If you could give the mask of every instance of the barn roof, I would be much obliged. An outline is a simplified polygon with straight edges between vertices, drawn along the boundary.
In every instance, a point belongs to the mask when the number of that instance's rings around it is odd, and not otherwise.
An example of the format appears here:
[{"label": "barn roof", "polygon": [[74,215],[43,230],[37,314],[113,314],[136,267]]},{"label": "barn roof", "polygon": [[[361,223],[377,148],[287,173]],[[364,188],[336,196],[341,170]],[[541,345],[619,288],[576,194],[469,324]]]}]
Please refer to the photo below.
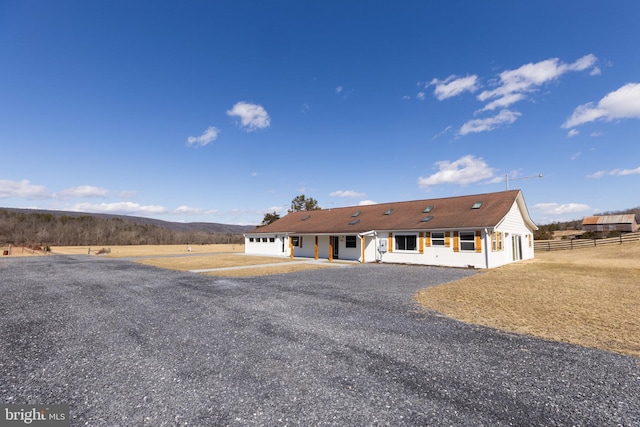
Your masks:
[{"label": "barn roof", "polygon": [[623,214],[621,215],[612,215],[592,216],[584,218],[582,224],[585,225],[591,225],[614,224],[632,224],[636,222],[635,214]]},{"label": "barn roof", "polygon": [[437,230],[493,227],[497,226],[517,202],[524,220],[531,229],[538,229],[530,218],[520,190],[511,190],[500,192],[453,197],[378,204],[306,211],[294,212],[268,225],[258,228],[249,233],[328,234],[332,233],[349,234],[358,234],[376,230],[381,231],[406,230]]}]

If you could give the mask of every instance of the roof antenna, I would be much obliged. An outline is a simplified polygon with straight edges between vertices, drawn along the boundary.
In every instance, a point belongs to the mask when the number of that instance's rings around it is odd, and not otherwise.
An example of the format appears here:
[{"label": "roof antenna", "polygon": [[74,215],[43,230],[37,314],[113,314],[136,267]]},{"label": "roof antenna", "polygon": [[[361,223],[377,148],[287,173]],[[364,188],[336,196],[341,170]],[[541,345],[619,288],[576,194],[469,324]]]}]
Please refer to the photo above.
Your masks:
[{"label": "roof antenna", "polygon": [[[536,174],[538,175],[526,176],[528,177],[515,178],[511,179],[511,181],[522,180],[534,178],[543,178],[543,175],[541,174]],[[509,174],[506,174],[505,177],[506,186],[506,190],[509,190]]]}]

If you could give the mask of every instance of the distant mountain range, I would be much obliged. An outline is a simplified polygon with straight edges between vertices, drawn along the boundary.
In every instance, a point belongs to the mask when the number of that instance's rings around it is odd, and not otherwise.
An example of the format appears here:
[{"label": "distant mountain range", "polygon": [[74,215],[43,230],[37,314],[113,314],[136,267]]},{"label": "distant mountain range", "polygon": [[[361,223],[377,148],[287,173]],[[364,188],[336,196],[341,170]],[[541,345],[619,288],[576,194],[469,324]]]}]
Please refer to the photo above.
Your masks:
[{"label": "distant mountain range", "polygon": [[249,225],[240,225],[200,222],[183,223],[179,222],[172,222],[149,218],[132,216],[95,213],[89,213],[66,211],[35,209],[5,208],[0,207],[0,210],[4,210],[9,212],[29,214],[49,214],[58,217],[66,216],[75,218],[82,217],[91,217],[107,219],[116,218],[131,221],[137,224],[144,225],[161,227],[172,231],[185,232],[196,232],[241,234],[253,230],[257,226]]}]

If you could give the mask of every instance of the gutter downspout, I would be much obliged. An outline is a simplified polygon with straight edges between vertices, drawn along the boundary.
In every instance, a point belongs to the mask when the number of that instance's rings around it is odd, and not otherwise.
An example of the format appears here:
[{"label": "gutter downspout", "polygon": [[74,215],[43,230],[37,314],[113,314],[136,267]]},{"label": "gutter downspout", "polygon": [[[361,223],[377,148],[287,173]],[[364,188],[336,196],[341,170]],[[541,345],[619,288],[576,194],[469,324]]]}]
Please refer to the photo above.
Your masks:
[{"label": "gutter downspout", "polygon": [[485,268],[489,269],[489,255],[491,248],[491,241],[488,229],[486,228],[484,229],[485,235],[485,246],[484,244],[485,250]]}]

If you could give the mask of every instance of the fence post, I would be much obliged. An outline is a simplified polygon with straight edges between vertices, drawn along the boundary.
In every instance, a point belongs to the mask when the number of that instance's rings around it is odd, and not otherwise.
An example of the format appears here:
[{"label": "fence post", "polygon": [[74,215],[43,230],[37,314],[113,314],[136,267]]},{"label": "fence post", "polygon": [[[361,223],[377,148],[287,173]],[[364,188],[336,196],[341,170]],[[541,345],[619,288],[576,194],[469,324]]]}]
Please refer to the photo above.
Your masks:
[{"label": "fence post", "polygon": [[597,246],[597,239],[594,238],[593,240],[594,242],[594,247]]}]

